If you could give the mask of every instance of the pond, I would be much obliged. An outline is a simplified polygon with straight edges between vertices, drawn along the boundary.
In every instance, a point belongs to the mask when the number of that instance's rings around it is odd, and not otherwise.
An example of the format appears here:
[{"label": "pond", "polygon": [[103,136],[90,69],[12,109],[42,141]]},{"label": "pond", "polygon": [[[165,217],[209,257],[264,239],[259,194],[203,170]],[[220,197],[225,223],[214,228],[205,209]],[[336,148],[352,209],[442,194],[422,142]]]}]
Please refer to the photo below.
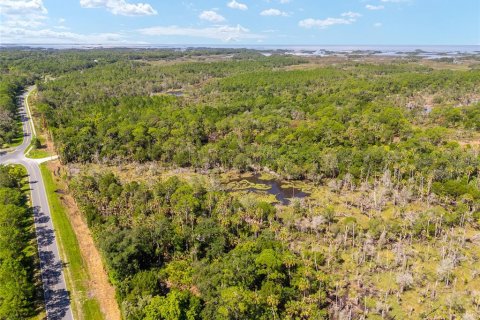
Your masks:
[{"label": "pond", "polygon": [[254,174],[256,175],[230,180],[229,185],[236,183],[240,188],[233,188],[230,190],[246,190],[252,192],[264,192],[268,194],[274,195],[279,203],[286,205],[290,203],[293,198],[304,198],[310,195],[309,193],[301,191],[300,189],[296,188],[291,184],[287,185],[278,180],[272,179],[270,180],[266,179],[262,179],[259,174]]},{"label": "pond", "polygon": [[184,92],[179,90],[175,90],[177,91],[172,90],[172,91],[165,92],[168,94],[173,96],[180,97],[184,95]]}]

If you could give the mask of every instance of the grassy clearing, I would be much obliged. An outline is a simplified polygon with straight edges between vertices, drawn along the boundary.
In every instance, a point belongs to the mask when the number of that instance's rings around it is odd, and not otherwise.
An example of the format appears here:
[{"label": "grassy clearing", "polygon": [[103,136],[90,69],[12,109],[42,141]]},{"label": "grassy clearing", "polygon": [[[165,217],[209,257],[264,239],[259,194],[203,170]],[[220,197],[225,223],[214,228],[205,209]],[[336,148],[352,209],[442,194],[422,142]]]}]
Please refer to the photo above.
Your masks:
[{"label": "grassy clearing", "polygon": [[48,150],[46,146],[45,138],[42,136],[37,137],[41,145],[39,148],[35,147],[33,140],[29,147],[25,151],[25,155],[27,158],[34,159],[40,159],[52,156],[54,154]]},{"label": "grassy clearing", "polygon": [[40,166],[47,194],[53,221],[57,236],[60,253],[67,263],[65,275],[68,287],[71,292],[72,304],[72,309],[76,319],[86,319],[90,320],[103,319],[98,302],[94,298],[90,297],[87,289],[89,278],[86,270],[86,266],[81,254],[78,242],[66,211],[61,202],[60,197],[55,191],[59,189],[54,177],[45,164]]},{"label": "grassy clearing", "polygon": [[27,158],[34,159],[40,159],[52,156],[53,155],[49,152],[43,149],[32,149],[26,156]]}]

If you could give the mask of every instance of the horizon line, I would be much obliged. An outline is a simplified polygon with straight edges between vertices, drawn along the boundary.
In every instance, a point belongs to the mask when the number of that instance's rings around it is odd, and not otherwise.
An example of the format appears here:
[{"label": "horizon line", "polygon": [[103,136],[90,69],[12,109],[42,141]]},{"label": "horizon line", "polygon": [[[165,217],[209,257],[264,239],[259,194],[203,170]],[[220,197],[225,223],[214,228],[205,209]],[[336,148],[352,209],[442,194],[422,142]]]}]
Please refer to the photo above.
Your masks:
[{"label": "horizon line", "polygon": [[12,45],[13,46],[24,46],[33,45],[37,46],[46,45],[82,45],[86,46],[90,45],[101,46],[194,46],[196,47],[207,46],[229,47],[233,46],[237,47],[248,46],[263,46],[267,47],[272,46],[306,46],[304,47],[313,46],[370,46],[389,47],[400,46],[398,47],[407,46],[415,46],[434,47],[443,46],[447,47],[464,46],[471,46],[480,47],[480,44],[256,44],[252,43],[238,44],[217,44],[213,43],[205,44],[173,43],[172,44],[162,43],[150,43],[146,44],[130,43],[0,43],[0,46]]}]

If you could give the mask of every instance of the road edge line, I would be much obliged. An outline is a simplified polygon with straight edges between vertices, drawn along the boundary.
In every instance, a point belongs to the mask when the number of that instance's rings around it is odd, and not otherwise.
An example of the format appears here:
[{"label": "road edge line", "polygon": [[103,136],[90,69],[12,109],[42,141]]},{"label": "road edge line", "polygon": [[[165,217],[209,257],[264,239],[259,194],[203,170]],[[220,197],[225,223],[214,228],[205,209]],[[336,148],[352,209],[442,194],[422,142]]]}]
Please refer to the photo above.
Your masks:
[{"label": "road edge line", "polygon": [[32,117],[29,104],[28,99],[31,93],[36,89],[36,85],[33,86],[29,88],[31,88],[25,98],[25,104],[30,123],[34,136],[35,137],[37,137],[35,126],[33,121],[33,117]]}]

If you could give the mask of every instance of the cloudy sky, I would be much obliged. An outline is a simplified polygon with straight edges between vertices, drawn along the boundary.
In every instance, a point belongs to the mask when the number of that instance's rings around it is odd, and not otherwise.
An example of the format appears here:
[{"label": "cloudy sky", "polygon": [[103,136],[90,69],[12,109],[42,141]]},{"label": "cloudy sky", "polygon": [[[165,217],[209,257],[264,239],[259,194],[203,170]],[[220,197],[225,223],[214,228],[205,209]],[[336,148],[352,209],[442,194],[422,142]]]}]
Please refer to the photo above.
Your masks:
[{"label": "cloudy sky", "polygon": [[63,43],[100,44],[271,44],[313,45],[318,44],[426,45],[449,44],[453,45],[470,44],[480,45],[480,0],[474,0],[189,0],[0,0],[0,43],[31,44],[59,44]]}]

